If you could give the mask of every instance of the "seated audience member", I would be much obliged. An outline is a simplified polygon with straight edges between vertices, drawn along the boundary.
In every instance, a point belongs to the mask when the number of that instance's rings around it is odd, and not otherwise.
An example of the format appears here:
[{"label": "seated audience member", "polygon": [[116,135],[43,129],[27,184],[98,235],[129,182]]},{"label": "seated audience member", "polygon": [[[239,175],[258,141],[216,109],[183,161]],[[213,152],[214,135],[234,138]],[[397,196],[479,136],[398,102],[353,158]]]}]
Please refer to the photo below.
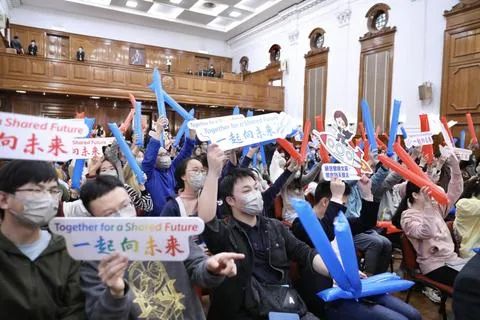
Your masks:
[{"label": "seated audience member", "polygon": [[397,228],[401,228],[412,244],[417,254],[417,259],[420,269],[423,274],[436,281],[447,285],[452,286],[459,271],[451,267],[466,263],[457,254],[454,250],[454,243],[447,225],[444,220],[450,208],[458,199],[463,189],[463,181],[458,162],[455,157],[451,156],[447,160],[447,164],[451,172],[451,179],[448,186],[448,192],[449,206],[442,206],[435,202],[431,199],[429,187],[420,188],[409,181],[406,185],[406,190],[405,195],[394,216],[392,222]]},{"label": "seated audience member", "polygon": [[460,199],[456,204],[456,217],[454,221],[454,226],[455,234],[460,245],[460,257],[465,258],[472,258],[475,254],[472,249],[480,247],[480,177],[476,175],[472,177],[472,178],[465,182],[465,189]]},{"label": "seated audience member", "polygon": [[[322,301],[316,296],[317,292],[332,287],[332,282],[320,275],[309,274],[308,272],[302,272],[297,286],[302,296],[306,301],[309,310],[320,316],[325,312],[328,319],[340,320],[347,319],[376,319],[380,320],[401,319],[421,319],[419,312],[414,308],[395,297],[388,295],[373,296],[357,300],[338,300],[326,304],[325,311]],[[350,192],[349,186],[339,180],[335,179],[330,182],[326,181],[319,183],[315,191],[315,204],[313,209],[330,241],[337,255],[341,260],[335,238],[333,222],[339,211],[345,212],[345,205]],[[379,204],[375,202],[371,190],[371,181],[364,176],[358,184],[362,198],[362,212],[359,218],[348,218],[353,233],[360,232],[365,228],[371,228],[371,222],[376,223],[376,214]],[[312,243],[297,217],[292,226],[292,231],[296,237],[313,247]]]},{"label": "seated audience member", "polygon": [[223,220],[216,219],[218,182],[226,156],[217,145],[213,144],[208,147],[207,159],[209,169],[198,204],[199,217],[205,221],[206,225],[202,235],[211,253],[233,251],[245,254],[245,260],[238,262],[238,276],[228,279],[212,292],[208,319],[265,319],[270,311],[297,313],[303,319],[318,319],[310,313],[296,291],[290,287],[291,283],[289,275],[290,261],[296,261],[304,268],[311,268],[328,277],[328,271],[319,255],[305,244],[297,239],[277,220],[263,217],[263,199],[251,170],[241,168],[235,169],[222,180],[220,187],[223,193],[222,201],[226,203],[231,214]]},{"label": "seated audience member", "polygon": [[142,164],[142,168],[147,176],[146,188],[152,196],[153,204],[153,210],[146,215],[155,216],[159,216],[163,208],[167,201],[167,197],[174,195],[175,191],[175,179],[174,175],[175,169],[183,160],[191,156],[195,145],[195,131],[190,130],[190,137],[186,137],[184,144],[180,152],[173,161],[165,148],[161,147],[160,142],[164,128],[168,123],[167,118],[161,118],[156,124],[156,131],[150,131],[150,140],[147,146]]},{"label": "seated audience member", "polygon": [[58,185],[56,173],[52,165],[46,162],[38,161],[13,160],[0,168],[0,213],[2,221],[0,229],[0,319],[85,319],[84,298],[80,288],[79,269],[80,264],[68,255],[65,243],[62,237],[41,229],[56,215],[61,195]]},{"label": "seated audience member", "polygon": [[[127,257],[119,253],[111,254],[100,261],[86,261],[82,263],[80,270],[81,286],[86,295],[86,311],[89,319],[184,319],[192,320],[205,319],[201,303],[193,287],[193,283],[202,287],[213,287],[219,285],[227,277],[234,277],[237,271],[235,260],[242,259],[244,255],[233,253],[220,253],[214,256],[207,257],[197,245],[190,239],[190,255],[184,262],[139,261],[128,261]],[[109,176],[101,176],[89,181],[82,186],[80,196],[84,205],[94,217],[130,217],[135,211],[129,197],[122,184],[117,178]]]},{"label": "seated audience member", "polygon": [[453,299],[453,308],[456,320],[474,320],[478,319],[480,312],[480,255],[478,252],[465,266],[457,276],[454,284]]},{"label": "seated audience member", "polygon": [[282,212],[282,219],[288,223],[292,223],[298,215],[291,205],[291,200],[296,199],[305,200],[305,196],[303,191],[304,187],[316,179],[321,170],[321,163],[319,162],[305,175],[302,174],[302,168],[301,168],[291,175],[283,187],[281,193],[283,203]]},{"label": "seated audience member", "polygon": [[79,47],[76,53],[76,57],[77,61],[85,61],[85,52],[83,48],[84,47]]},{"label": "seated audience member", "polygon": [[[387,271],[390,263],[392,250],[392,245],[389,239],[379,234],[375,229],[375,223],[371,228],[355,235],[354,238],[355,248],[363,253],[364,253],[365,267],[365,272],[368,274],[379,274]],[[347,218],[358,217],[362,211],[362,199],[357,181],[355,181],[350,183],[351,189],[351,193],[348,199],[346,215]],[[382,186],[387,176],[389,171],[381,166],[375,172],[371,178],[371,189],[376,201],[380,202],[382,195],[382,190],[386,190]],[[378,214],[378,208],[376,213],[374,214]]]}]

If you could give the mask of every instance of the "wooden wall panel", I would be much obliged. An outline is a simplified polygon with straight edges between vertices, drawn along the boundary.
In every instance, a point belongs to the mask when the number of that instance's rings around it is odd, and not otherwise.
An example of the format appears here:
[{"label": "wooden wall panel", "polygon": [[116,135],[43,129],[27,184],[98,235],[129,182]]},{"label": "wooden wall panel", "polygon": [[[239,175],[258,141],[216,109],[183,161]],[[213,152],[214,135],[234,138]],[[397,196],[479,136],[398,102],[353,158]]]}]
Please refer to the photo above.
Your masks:
[{"label": "wooden wall panel", "polygon": [[[24,55],[14,55],[0,52],[0,85],[0,89],[13,90],[24,90],[35,92],[46,92],[88,96],[99,96],[115,98],[126,98],[129,92],[135,95],[139,100],[152,101],[156,100],[155,94],[147,87],[151,82],[151,70],[146,68],[106,65],[101,63],[46,59],[39,57],[31,57]],[[235,106],[264,109],[275,111],[283,110],[284,102],[284,89],[280,87],[265,86],[234,80],[229,80],[170,73],[162,76],[163,88],[180,103],[190,103],[201,105]]]},{"label": "wooden wall panel", "polygon": [[[480,1],[474,1],[470,4],[466,5],[461,4],[456,5],[449,11],[445,12],[447,27],[444,34],[444,53],[442,87],[441,104],[441,114],[446,116],[450,120],[458,121],[458,123],[454,128],[455,134],[466,127],[465,113],[470,112],[474,121],[478,125],[480,121],[480,72]],[[469,139],[468,133],[466,138]]]},{"label": "wooden wall panel", "polygon": [[[157,67],[163,72],[167,72],[166,60],[168,56],[172,57],[172,63],[171,72],[178,73],[198,72],[195,57],[198,56],[204,59],[203,61],[207,66],[213,64],[217,73],[223,72],[232,72],[232,58],[201,54],[180,50],[119,41],[108,39],[55,31],[11,24],[11,35],[18,35],[26,50],[31,39],[36,39],[38,47],[38,56],[51,58],[76,60],[76,54],[77,50],[81,45],[85,50],[85,60],[109,64],[129,66],[129,47],[145,48],[146,58],[146,67]],[[60,36],[68,38],[68,47],[59,48],[59,41],[56,37]],[[55,37],[49,37],[51,35]]]}]

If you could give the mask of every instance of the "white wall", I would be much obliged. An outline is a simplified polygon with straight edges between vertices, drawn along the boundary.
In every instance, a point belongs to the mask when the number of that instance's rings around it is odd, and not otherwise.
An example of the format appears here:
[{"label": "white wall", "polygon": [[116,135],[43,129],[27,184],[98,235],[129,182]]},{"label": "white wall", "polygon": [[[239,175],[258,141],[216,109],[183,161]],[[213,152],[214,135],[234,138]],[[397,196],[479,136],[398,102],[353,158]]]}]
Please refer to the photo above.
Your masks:
[{"label": "white wall", "polygon": [[230,51],[225,41],[212,39],[156,28],[119,22],[117,21],[79,15],[50,9],[24,5],[18,8],[14,8],[10,10],[10,23],[62,31],[117,40],[139,43],[176,49],[197,52],[201,50],[206,51],[210,54],[222,56],[230,56]]},{"label": "white wall", "polygon": [[6,0],[0,0],[0,14],[7,14],[8,17],[9,12],[9,8]]},{"label": "white wall", "polygon": [[[357,117],[360,53],[359,38],[367,32],[365,16],[370,7],[379,2],[387,3],[391,8],[388,26],[396,26],[394,53],[392,97],[402,101],[401,121],[405,122],[405,128],[418,128],[418,114],[426,112],[439,114],[443,49],[443,33],[445,29],[445,20],[442,12],[451,8],[459,0],[326,0],[306,10],[300,4],[283,13],[287,18],[268,27],[269,22],[228,41],[232,51],[234,70],[239,71],[238,60],[245,55],[249,57],[251,71],[262,69],[269,63],[268,49],[274,42],[282,46],[281,59],[287,59],[289,70],[284,76],[285,96],[285,111],[301,121],[303,117],[304,73],[305,62],[304,55],[309,49],[309,34],[315,27],[322,27],[326,32],[325,46],[330,48],[328,60],[327,104],[327,119],[331,118],[334,111],[338,109],[344,110],[352,120],[356,121]],[[433,85],[433,101],[428,105],[423,105],[418,98],[418,85],[429,80]],[[348,25],[340,26],[337,15],[347,9],[352,12]],[[315,0],[309,0],[304,3],[314,4]],[[298,29],[298,40],[294,38]]]}]

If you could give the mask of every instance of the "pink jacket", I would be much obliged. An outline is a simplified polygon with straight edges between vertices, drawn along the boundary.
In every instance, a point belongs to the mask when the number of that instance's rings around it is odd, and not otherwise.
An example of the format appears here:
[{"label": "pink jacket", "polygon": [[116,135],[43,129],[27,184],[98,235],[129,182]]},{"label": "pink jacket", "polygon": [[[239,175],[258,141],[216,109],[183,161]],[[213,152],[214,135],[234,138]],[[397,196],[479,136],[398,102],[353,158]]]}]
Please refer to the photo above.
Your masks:
[{"label": "pink jacket", "polygon": [[422,274],[426,274],[443,266],[447,263],[454,263],[461,260],[454,250],[454,243],[452,239],[451,234],[444,220],[445,216],[458,199],[463,191],[463,179],[458,164],[451,165],[451,179],[448,186],[448,190],[449,206],[441,206],[435,203],[421,211],[414,209],[408,209],[403,212],[401,219],[401,225],[404,232],[412,244],[417,254],[417,260]]}]

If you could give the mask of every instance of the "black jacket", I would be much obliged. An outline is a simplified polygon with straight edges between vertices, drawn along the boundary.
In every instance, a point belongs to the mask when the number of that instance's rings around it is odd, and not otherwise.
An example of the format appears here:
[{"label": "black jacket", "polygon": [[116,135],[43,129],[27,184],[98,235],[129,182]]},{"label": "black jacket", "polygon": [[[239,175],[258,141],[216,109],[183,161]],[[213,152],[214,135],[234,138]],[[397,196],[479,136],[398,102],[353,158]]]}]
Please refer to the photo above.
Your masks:
[{"label": "black jacket", "polygon": [[[237,277],[228,278],[211,293],[211,305],[207,319],[220,320],[227,319],[231,320],[258,319],[251,314],[252,310],[249,305],[249,292],[254,256],[254,252],[247,235],[240,225],[233,217],[229,216],[223,220],[215,219],[206,224],[203,235],[209,249],[213,254],[224,252],[235,252],[245,254],[245,259],[237,262]],[[270,267],[278,272],[284,284],[290,284],[289,277],[290,261],[297,261],[302,268],[311,268],[316,251],[294,237],[288,229],[279,220],[258,216],[260,229],[265,238],[267,245],[268,256]]]},{"label": "black jacket", "polygon": [[53,235],[46,249],[33,261],[26,256],[8,239],[0,231],[0,319],[21,319],[50,320],[54,319],[71,320],[86,319],[85,310],[85,299],[80,287],[79,269],[80,263],[74,260],[68,255],[63,237],[57,235]]},{"label": "black jacket", "polygon": [[480,314],[480,254],[477,253],[463,268],[456,278],[454,283],[453,302],[453,307],[456,320],[471,320],[478,319]]}]

